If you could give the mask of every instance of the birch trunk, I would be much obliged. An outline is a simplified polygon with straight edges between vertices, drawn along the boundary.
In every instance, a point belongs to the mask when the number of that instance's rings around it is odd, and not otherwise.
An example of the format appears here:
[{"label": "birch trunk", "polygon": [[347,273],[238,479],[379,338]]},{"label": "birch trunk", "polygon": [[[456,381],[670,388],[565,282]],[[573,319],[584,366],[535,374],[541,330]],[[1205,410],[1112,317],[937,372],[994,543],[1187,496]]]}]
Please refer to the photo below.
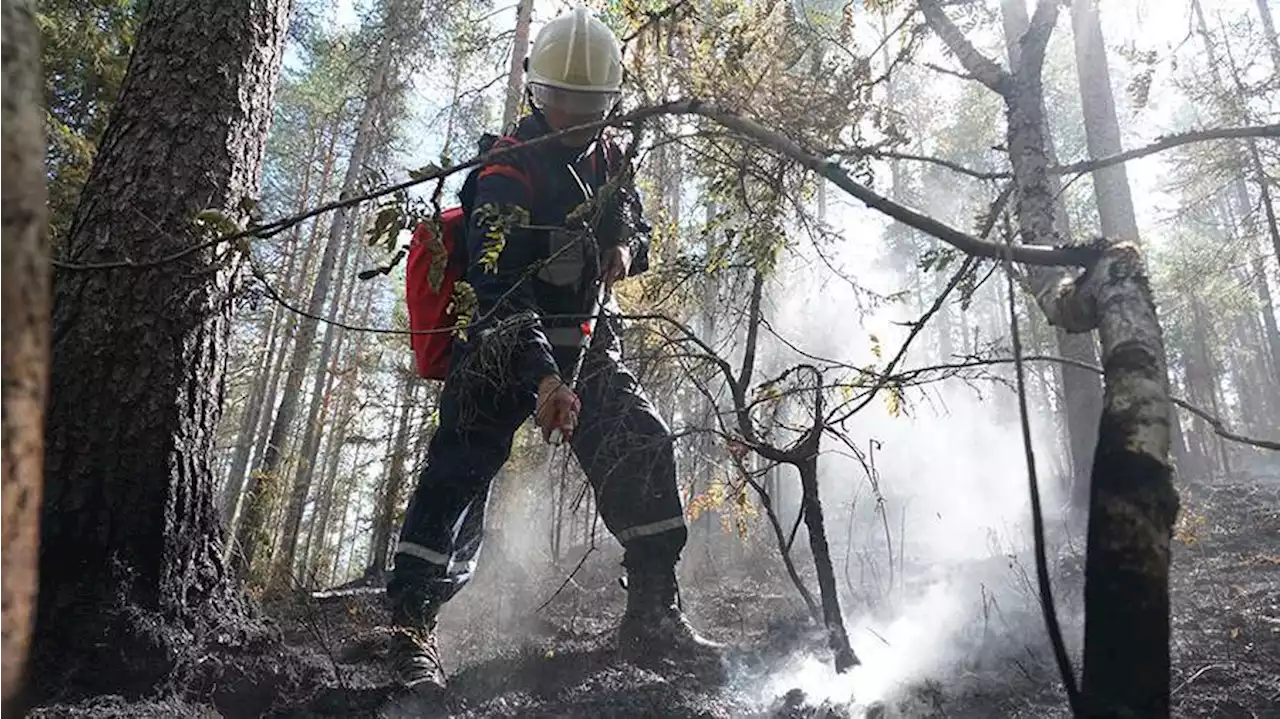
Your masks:
[{"label": "birch trunk", "polygon": [[[1163,340],[1136,237],[1106,240],[1094,265],[1079,278],[1054,270],[1031,269],[1027,274],[1039,304],[1054,324],[1077,333],[1098,329],[1104,370],[1104,401],[1091,480],[1085,598],[1086,614],[1083,692],[1072,710],[1085,715],[1167,716],[1169,709],[1169,546],[1178,505],[1169,462],[1171,407]],[[1006,106],[1008,145],[1017,193],[1015,212],[1024,243],[1058,244],[1043,127],[1041,72],[1046,48],[1058,14],[1057,2],[1041,0],[1020,42],[1021,62],[1012,75],[978,52],[934,0],[920,0],[927,22],[972,75],[1003,97]],[[1077,16],[1096,25],[1096,8],[1077,0]],[[1096,27],[1083,27],[1086,47],[1102,42]],[[1101,181],[1104,187],[1114,183],[1114,173]],[[1095,134],[1091,154],[1103,139]]]}]

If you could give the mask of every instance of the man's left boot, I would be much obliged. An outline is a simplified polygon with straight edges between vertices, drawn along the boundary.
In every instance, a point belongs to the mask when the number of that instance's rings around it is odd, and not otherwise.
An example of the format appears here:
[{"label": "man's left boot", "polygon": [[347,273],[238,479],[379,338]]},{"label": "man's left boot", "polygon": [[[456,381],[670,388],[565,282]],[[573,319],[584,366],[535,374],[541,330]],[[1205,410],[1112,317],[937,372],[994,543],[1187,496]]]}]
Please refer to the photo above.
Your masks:
[{"label": "man's left boot", "polygon": [[718,661],[723,657],[724,645],[699,635],[680,608],[677,599],[677,583],[674,568],[628,572],[627,590],[628,594],[626,612],[618,632],[619,653],[625,658],[634,659],[666,658],[690,661]]}]

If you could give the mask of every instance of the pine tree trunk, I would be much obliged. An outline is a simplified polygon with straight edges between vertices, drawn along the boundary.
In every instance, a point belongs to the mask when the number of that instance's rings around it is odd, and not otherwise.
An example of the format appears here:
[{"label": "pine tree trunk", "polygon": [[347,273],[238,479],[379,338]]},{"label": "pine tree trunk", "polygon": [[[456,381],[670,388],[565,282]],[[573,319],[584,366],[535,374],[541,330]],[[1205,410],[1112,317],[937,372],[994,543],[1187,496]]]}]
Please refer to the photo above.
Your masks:
[{"label": "pine tree trunk", "polygon": [[379,574],[386,570],[396,511],[404,492],[406,479],[405,464],[408,444],[410,420],[416,401],[418,383],[405,371],[400,378],[400,387],[397,393],[400,409],[400,413],[390,460],[385,491],[381,498],[373,529],[370,574]]},{"label": "pine tree trunk", "polygon": [[[307,542],[305,565],[308,569],[308,576],[314,577],[319,584],[324,585],[315,553],[322,551],[330,518],[334,489],[339,463],[356,399],[359,376],[358,371],[368,333],[359,333],[352,349],[348,354],[349,367],[341,372],[343,381],[339,388],[341,396],[330,433],[326,455],[326,464],[317,498],[318,507],[314,515]],[[370,299],[372,288],[367,286],[357,296],[356,306],[364,307],[357,322],[362,326],[368,324],[372,306]],[[339,329],[338,347],[345,347],[346,331]]]},{"label": "pine tree trunk", "polygon": [[[287,496],[280,547],[269,581],[274,590],[290,589],[293,585],[293,571],[297,553],[298,535],[308,495],[311,489],[323,419],[322,408],[327,404],[326,379],[331,376],[329,367],[337,335],[337,326],[331,322],[326,325],[313,382],[310,404],[303,428],[303,436],[293,483]],[[336,272],[338,287],[331,300],[328,314],[331,319],[340,321],[355,279],[354,273],[347,281],[346,272],[357,232],[357,225],[351,225],[344,239]]]},{"label": "pine tree trunk", "polygon": [[531,29],[531,18],[534,0],[519,0],[517,8],[517,18],[508,73],[506,93],[502,123],[502,133],[517,119],[517,114],[523,95],[523,62],[528,51]]},{"label": "pine tree trunk", "polygon": [[[1280,73],[1280,39],[1277,35],[1276,29],[1271,11],[1270,0],[1257,0],[1257,3],[1267,45],[1271,55],[1274,73]],[[1277,255],[1280,260],[1280,247],[1277,247]]]},{"label": "pine tree trunk", "polygon": [[[294,346],[298,316],[288,309],[284,316],[277,350],[265,381],[265,395],[261,403],[260,418],[253,435],[255,439],[250,460],[259,463],[265,455],[277,411],[277,400],[282,372]],[[301,270],[286,279],[289,297],[297,297],[307,284],[315,258],[324,253],[315,251],[319,244],[322,226],[318,218],[313,220],[305,247],[301,252],[303,259]],[[235,508],[227,525],[228,543],[224,553],[230,560],[239,553],[239,528],[248,505],[249,493],[256,484],[256,470],[245,478],[235,499]],[[341,131],[341,118],[335,118],[331,129],[324,165],[315,198],[322,198],[330,182],[336,159],[336,144]],[[295,229],[295,236],[301,233],[301,224]]]},{"label": "pine tree trunk", "polygon": [[[279,472],[284,440],[293,427],[318,323],[314,317],[319,315],[329,288],[333,268],[346,226],[350,207],[333,211],[327,242],[316,281],[307,306],[308,317],[300,318],[292,361],[284,384],[283,393],[264,455],[247,491],[250,501],[243,521],[237,532],[237,543],[241,551],[235,555],[237,575],[247,576],[262,540],[263,520],[266,516],[265,497],[261,484],[281,481]],[[354,193],[375,136],[374,121],[379,112],[379,106],[385,92],[393,56],[393,46],[389,39],[384,39],[379,46],[374,73],[361,115],[343,183],[340,196],[349,197]]]},{"label": "pine tree trunk", "polygon": [[[221,560],[222,534],[210,457],[225,390],[225,355],[234,282],[234,249],[224,245],[143,269],[58,272],[55,282],[51,392],[48,410],[46,496],[42,538],[40,612],[36,640],[38,675],[47,689],[134,693],[147,691],[190,652],[189,635],[242,617],[241,599]],[[243,222],[242,201],[255,198],[287,25],[289,0],[151,0],[142,23],[128,73],[75,216],[67,245],[70,262],[90,263],[166,256],[194,245],[193,215],[210,207]]]},{"label": "pine tree trunk", "polygon": [[3,413],[3,521],[3,637],[2,660],[3,712],[16,715],[31,634],[38,581],[39,528],[44,460],[44,412],[48,389],[50,285],[49,245],[45,237],[47,219],[39,37],[29,0],[4,0],[0,14],[3,31],[3,139],[2,143],[3,245],[2,297]]},{"label": "pine tree trunk", "polygon": [[[272,308],[272,312],[263,353],[246,399],[246,404],[236,435],[237,443],[222,498],[222,515],[228,531],[233,531],[233,521],[242,491],[254,444],[254,431],[260,422],[280,335],[291,313],[284,307],[276,303]],[[314,156],[319,147],[318,139],[313,127],[298,201],[294,211],[299,213],[306,209],[310,200],[310,186]],[[298,256],[301,225],[297,225],[290,233],[288,244],[288,256],[282,277],[292,278]]]}]

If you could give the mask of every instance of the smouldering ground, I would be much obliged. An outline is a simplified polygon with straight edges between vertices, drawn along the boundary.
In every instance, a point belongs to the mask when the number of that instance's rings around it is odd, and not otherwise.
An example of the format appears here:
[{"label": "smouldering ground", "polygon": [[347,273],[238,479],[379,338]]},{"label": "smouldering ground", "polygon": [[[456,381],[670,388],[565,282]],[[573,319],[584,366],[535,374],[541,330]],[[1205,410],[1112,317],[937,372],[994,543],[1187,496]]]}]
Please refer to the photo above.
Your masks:
[{"label": "smouldering ground", "polygon": [[[553,602],[537,609],[556,590],[564,575],[539,581],[506,573],[505,593],[483,577],[456,599],[442,618],[444,658],[453,671],[451,693],[443,705],[426,705],[394,696],[384,667],[386,614],[376,596],[365,595],[271,607],[287,641],[311,672],[301,684],[278,694],[266,716],[497,717],[853,717],[866,715],[865,701],[884,698],[884,717],[1066,717],[1064,695],[1041,642],[1034,606],[1015,609],[1021,570],[998,560],[971,570],[1005,574],[1002,600],[980,599],[981,611],[966,614],[962,626],[923,626],[924,632],[887,635],[905,645],[880,647],[863,626],[869,624],[889,633],[893,622],[854,621],[854,637],[868,663],[850,678],[837,681],[826,664],[822,641],[795,621],[801,607],[775,568],[758,568],[753,577],[705,577],[683,597],[698,626],[737,647],[725,672],[669,665],[646,669],[617,661],[611,650],[612,630],[621,614],[625,594],[617,583],[617,556],[603,550],[595,552]],[[1174,550],[1174,715],[1181,717],[1278,717],[1280,688],[1280,480],[1257,480],[1183,487],[1184,516]],[[253,716],[232,691],[219,694],[135,703],[107,699],[42,710],[35,716]],[[917,654],[942,644],[961,651],[929,662]],[[802,686],[811,691],[806,701],[782,702],[787,689]],[[1060,603],[1070,632],[1075,606],[1068,596]],[[861,691],[852,703],[822,705],[823,697],[844,699]],[[929,642],[940,629],[949,633],[944,642]]]}]

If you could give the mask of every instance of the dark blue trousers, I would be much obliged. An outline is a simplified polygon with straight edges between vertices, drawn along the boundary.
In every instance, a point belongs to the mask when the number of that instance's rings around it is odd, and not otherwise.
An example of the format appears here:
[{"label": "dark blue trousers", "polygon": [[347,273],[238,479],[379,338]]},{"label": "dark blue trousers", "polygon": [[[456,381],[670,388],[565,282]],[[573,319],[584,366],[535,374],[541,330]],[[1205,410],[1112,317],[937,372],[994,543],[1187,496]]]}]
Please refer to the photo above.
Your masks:
[{"label": "dark blue trousers", "polygon": [[[446,601],[466,584],[475,569],[483,535],[483,522],[492,480],[509,457],[514,433],[535,409],[535,392],[486,380],[467,370],[463,361],[446,379],[440,401],[439,424],[429,444],[427,461],[410,502],[395,553],[395,567],[387,591],[393,601],[400,597]],[[620,362],[620,347],[612,331],[598,332],[585,360],[577,388],[583,407],[570,445],[591,484],[603,523],[624,548],[624,564],[630,572],[671,569],[676,563],[688,537],[677,485],[671,432],[633,376]],[[557,361],[566,377],[574,359],[572,349],[557,350]]]}]

